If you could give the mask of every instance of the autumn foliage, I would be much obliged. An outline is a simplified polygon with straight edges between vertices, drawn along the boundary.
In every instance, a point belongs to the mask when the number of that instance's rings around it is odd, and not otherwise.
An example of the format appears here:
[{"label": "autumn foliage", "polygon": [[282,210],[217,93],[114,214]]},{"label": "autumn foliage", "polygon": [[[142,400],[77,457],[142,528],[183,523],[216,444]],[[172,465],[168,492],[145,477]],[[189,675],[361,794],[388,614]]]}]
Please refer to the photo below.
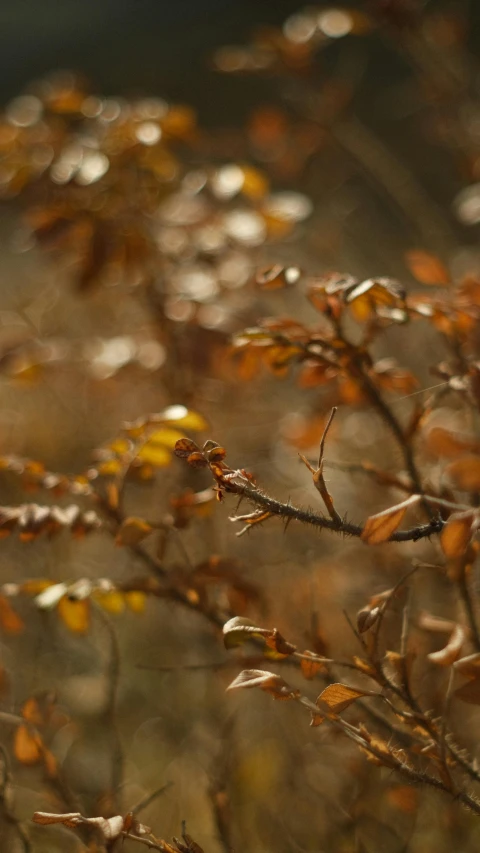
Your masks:
[{"label": "autumn foliage", "polygon": [[[460,248],[459,232],[478,223],[478,131],[467,52],[465,21],[453,10],[377,0],[350,8],[310,7],[288,18],[282,29],[259,28],[248,45],[220,47],[211,61],[219,73],[261,75],[272,88],[273,105],[256,105],[232,152],[226,129],[204,132],[192,108],[155,97],[132,99],[99,97],[72,74],[52,75],[11,101],[0,118],[0,195],[12,220],[12,255],[40,268],[40,282],[14,295],[3,312],[0,363],[6,412],[18,408],[18,430],[0,418],[0,537],[2,545],[0,699],[0,834],[5,850],[158,850],[168,853],[289,850],[475,850],[479,834],[480,792],[476,731],[480,702],[480,636],[477,583],[480,515],[480,269],[475,251]],[[356,76],[349,69],[358,46],[379,45],[402,62],[429,127],[428,145],[437,145],[460,187],[445,215],[403,162],[356,116]],[[376,206],[367,200],[372,185],[394,220],[391,255],[346,212],[360,198],[373,222]],[[322,189],[341,200],[321,221]],[[364,272],[370,256],[378,267]]]}]

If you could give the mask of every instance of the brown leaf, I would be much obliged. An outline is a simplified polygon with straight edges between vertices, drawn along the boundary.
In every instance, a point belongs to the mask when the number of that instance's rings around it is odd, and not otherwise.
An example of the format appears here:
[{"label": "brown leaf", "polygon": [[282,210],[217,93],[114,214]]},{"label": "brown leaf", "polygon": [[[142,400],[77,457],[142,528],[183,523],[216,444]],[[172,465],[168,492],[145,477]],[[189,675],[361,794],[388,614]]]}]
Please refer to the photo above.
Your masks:
[{"label": "brown leaf", "polygon": [[123,521],[115,539],[115,543],[120,546],[126,546],[131,547],[136,545],[143,541],[154,529],[150,524],[143,519],[138,517],[128,517]]},{"label": "brown leaf", "polygon": [[434,255],[423,250],[412,250],[407,252],[405,257],[407,265],[415,278],[421,283],[427,285],[434,285],[445,286],[451,284],[451,279],[448,271],[444,264]]},{"label": "brown leaf", "polygon": [[382,543],[388,540],[397,529],[402,521],[408,508],[418,503],[421,498],[419,495],[413,495],[401,503],[379,513],[369,517],[365,523],[361,538],[365,543],[374,545]]},{"label": "brown leaf", "polygon": [[381,612],[381,608],[377,607],[369,608],[371,607],[364,607],[357,614],[357,628],[359,633],[364,633],[376,623]]},{"label": "brown leaf", "polygon": [[294,690],[286,683],[282,677],[268,671],[258,670],[243,670],[227,688],[227,690],[258,687],[268,693],[275,699],[287,700],[296,698],[300,695],[298,690]]},{"label": "brown leaf", "polygon": [[469,704],[480,705],[480,678],[475,678],[469,681],[468,681],[454,691],[453,695],[458,699]]},{"label": "brown leaf", "polygon": [[462,557],[465,553],[479,523],[478,513],[472,510],[462,512],[452,513],[448,519],[440,534],[440,541],[442,549],[447,558],[452,559]]},{"label": "brown leaf", "polygon": [[307,661],[304,657],[300,659],[300,666],[302,674],[307,680],[311,680],[320,672],[325,673],[327,672],[327,668],[324,662],[318,660],[318,656],[313,652],[307,650],[302,653],[312,659]]},{"label": "brown leaf", "polygon": [[480,653],[475,653],[459,659],[453,664],[455,670],[466,676],[476,678],[480,677]]},{"label": "brown leaf", "polygon": [[367,696],[376,696],[381,694],[375,691],[367,691],[356,688],[350,687],[341,683],[335,683],[327,686],[317,698],[316,703],[322,713],[312,716],[311,726],[316,726],[320,725],[328,714],[332,714],[336,715],[347,709],[353,702],[360,698]]},{"label": "brown leaf", "polygon": [[225,623],[223,630],[223,635],[225,648],[229,649],[241,645],[246,642],[253,639],[265,639],[271,632],[267,629],[258,627],[249,619],[242,617],[234,617]]},{"label": "brown leaf", "polygon": [[462,626],[457,624],[453,630],[446,646],[439,651],[428,654],[427,657],[431,662],[441,666],[450,666],[459,658],[462,647],[466,640],[466,634],[465,630]]},{"label": "brown leaf", "polygon": [[480,442],[472,437],[467,435],[450,431],[442,427],[434,427],[428,431],[426,438],[426,444],[428,451],[437,456],[456,457],[460,454],[467,452],[480,452]]},{"label": "brown leaf", "polygon": [[266,646],[275,652],[277,657],[284,658],[292,654],[296,651],[296,646],[288,642],[284,638],[276,628],[269,632],[265,638]]},{"label": "brown leaf", "polygon": [[25,627],[25,626],[22,620],[13,609],[5,596],[0,595],[0,624],[2,628],[7,634],[14,635],[22,633]]},{"label": "brown leaf", "polygon": [[448,477],[455,488],[463,491],[474,492],[480,490],[480,455],[469,454],[449,464],[445,469],[445,473]]}]

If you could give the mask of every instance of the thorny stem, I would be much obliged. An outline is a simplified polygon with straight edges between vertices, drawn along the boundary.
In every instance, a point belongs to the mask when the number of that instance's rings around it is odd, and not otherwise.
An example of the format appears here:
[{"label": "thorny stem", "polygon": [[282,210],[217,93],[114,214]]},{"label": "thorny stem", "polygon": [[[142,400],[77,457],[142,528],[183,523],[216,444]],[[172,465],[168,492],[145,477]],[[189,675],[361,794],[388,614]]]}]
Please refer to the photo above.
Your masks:
[{"label": "thorny stem", "polygon": [[[248,500],[253,504],[263,509],[272,515],[276,515],[289,521],[295,520],[321,529],[325,529],[351,536],[360,538],[364,530],[363,526],[349,522],[345,519],[341,519],[338,523],[334,520],[325,516],[316,514],[312,511],[299,508],[290,503],[283,503],[267,495],[254,486],[247,482],[243,483],[229,481],[228,490]],[[415,541],[426,538],[438,533],[443,529],[444,521],[440,518],[431,518],[427,524],[421,525],[401,531],[395,531],[386,541],[396,542]]]}]

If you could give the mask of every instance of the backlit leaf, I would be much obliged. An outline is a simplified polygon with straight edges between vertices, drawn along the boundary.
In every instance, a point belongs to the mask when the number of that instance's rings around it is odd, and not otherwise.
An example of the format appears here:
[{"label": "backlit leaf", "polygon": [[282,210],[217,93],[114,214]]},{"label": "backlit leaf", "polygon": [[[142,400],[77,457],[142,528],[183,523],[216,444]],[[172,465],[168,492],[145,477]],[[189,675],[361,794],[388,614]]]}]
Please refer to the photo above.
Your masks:
[{"label": "backlit leaf", "polygon": [[350,705],[358,699],[367,696],[373,696],[380,695],[375,691],[367,691],[356,688],[350,687],[341,683],[335,683],[327,686],[317,698],[316,703],[319,707],[320,714],[312,714],[311,726],[316,726],[320,725],[329,713],[336,715],[347,709]]},{"label": "backlit leaf", "polygon": [[452,559],[462,557],[466,551],[479,522],[478,514],[473,510],[463,512],[453,513],[448,519],[440,534],[440,541],[443,551],[447,558]]},{"label": "backlit leaf", "polygon": [[368,544],[379,544],[388,540],[392,534],[396,531],[403,519],[408,508],[419,502],[421,496],[413,495],[403,502],[368,518],[361,535],[361,539]]}]

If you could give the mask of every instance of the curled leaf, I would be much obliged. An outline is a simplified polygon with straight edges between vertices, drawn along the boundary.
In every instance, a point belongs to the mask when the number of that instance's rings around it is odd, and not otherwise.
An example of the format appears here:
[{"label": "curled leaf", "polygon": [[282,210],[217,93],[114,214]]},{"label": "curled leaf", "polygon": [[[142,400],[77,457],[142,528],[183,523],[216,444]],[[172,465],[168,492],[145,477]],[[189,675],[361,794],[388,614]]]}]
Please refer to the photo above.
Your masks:
[{"label": "curled leaf", "polygon": [[243,670],[227,688],[227,690],[231,690],[243,688],[251,688],[258,687],[268,693],[275,699],[285,700],[297,698],[300,695],[298,690],[293,690],[285,681],[282,677],[268,671],[258,670]]},{"label": "curled leaf", "polygon": [[466,637],[465,629],[460,625],[456,624],[445,647],[438,651],[428,654],[427,657],[431,662],[441,666],[450,666],[459,658],[463,644],[465,643]]}]

